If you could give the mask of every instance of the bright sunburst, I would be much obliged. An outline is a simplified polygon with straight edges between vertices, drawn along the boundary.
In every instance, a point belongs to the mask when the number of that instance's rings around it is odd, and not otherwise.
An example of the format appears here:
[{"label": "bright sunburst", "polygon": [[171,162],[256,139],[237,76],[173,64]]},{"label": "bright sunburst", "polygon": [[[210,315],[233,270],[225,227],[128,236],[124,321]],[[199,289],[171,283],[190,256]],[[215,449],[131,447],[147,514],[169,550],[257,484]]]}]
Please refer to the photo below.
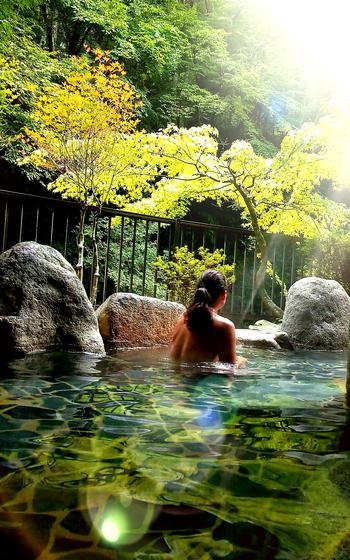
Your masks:
[{"label": "bright sunburst", "polygon": [[350,42],[349,24],[350,18],[350,4],[349,0],[291,0],[254,0],[256,5],[269,20],[272,26],[277,25],[284,36],[305,76],[313,88],[320,84],[327,85],[332,96],[343,98],[350,98],[350,79],[349,64]]}]

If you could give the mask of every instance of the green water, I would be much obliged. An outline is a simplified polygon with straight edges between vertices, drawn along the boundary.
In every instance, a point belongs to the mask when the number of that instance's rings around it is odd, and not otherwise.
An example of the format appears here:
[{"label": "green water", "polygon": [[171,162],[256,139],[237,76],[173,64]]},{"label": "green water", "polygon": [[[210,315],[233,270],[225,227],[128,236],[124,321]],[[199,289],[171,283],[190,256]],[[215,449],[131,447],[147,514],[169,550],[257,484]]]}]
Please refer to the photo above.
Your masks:
[{"label": "green water", "polygon": [[97,359],[91,356],[70,354],[36,354],[2,367],[0,392],[0,542],[11,551],[7,558],[86,560],[114,559],[195,560],[222,558],[238,560],[349,560],[350,553],[350,420],[344,397],[346,360],[345,353],[300,353],[244,350],[249,367],[229,377],[225,369],[212,365],[175,368],[162,350],[124,352],[115,357]]}]

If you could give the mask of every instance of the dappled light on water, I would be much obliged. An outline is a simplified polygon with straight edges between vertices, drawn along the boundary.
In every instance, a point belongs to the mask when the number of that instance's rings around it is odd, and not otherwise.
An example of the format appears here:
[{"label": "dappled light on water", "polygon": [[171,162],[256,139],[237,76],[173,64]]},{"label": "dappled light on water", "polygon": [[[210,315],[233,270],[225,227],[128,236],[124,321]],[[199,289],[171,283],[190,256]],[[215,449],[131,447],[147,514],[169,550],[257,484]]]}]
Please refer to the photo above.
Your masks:
[{"label": "dappled light on water", "polygon": [[[102,358],[55,354],[32,355],[12,363],[3,373],[1,398],[0,441],[1,492],[5,510],[0,516],[0,527],[21,527],[19,534],[42,550],[41,560],[62,545],[112,559],[117,551],[129,560],[137,554],[164,560],[171,558],[214,558],[219,550],[222,557],[235,552],[240,559],[249,550],[249,558],[329,560],[350,529],[349,472],[349,420],[344,400],[346,359],[345,353],[299,353],[240,349],[248,358],[248,369],[233,372],[223,364],[184,364],[176,368],[163,350],[125,351],[117,357]],[[38,533],[36,523],[47,526],[47,532]]]}]

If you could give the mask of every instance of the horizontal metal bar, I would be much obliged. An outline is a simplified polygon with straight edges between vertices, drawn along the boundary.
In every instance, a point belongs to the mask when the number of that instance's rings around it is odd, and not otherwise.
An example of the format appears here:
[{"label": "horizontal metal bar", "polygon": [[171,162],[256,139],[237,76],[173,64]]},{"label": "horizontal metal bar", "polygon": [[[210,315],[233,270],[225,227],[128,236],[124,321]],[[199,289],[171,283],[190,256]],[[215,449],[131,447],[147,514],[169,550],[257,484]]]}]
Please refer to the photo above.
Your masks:
[{"label": "horizontal metal bar", "polygon": [[[79,209],[81,205],[77,202],[59,199],[24,193],[13,192],[0,189],[0,196],[4,195],[4,197],[12,197],[17,199],[22,198],[38,202],[41,201],[44,203],[57,204],[64,205]],[[156,216],[152,216],[148,215],[129,212],[106,207],[102,207],[101,214],[106,215],[110,215],[123,217],[129,217],[132,219],[140,219],[147,220],[169,224],[174,223],[174,219]],[[96,206],[87,206],[88,210],[92,211],[96,210]]]},{"label": "horizontal metal bar", "polygon": [[48,202],[52,203],[52,202],[65,205],[69,205],[73,206],[80,207],[80,203],[73,201],[65,200],[58,198],[53,198],[27,193],[11,191],[0,189],[0,194],[10,198],[16,198],[16,199],[20,198],[33,200],[37,201],[40,200],[44,202]]},{"label": "horizontal metal bar", "polygon": [[180,219],[176,221],[182,226],[192,227],[194,228],[207,229],[215,231],[221,231],[241,234],[243,236],[253,236],[254,232],[251,230],[240,228],[235,228],[228,226],[223,226],[214,224],[210,224],[199,222],[194,222],[186,220],[180,220]]},{"label": "horizontal metal bar", "polygon": [[[224,226],[193,221],[155,216],[124,211],[106,207],[102,207],[101,214],[109,216],[110,215],[118,217],[127,217],[133,219],[139,219],[167,224],[171,224],[176,223],[182,226],[205,229],[216,231],[224,231],[234,233],[238,233],[243,236],[251,236],[255,233],[253,231],[241,228],[235,228],[228,226]],[[78,202],[65,200],[26,193],[22,193],[4,190],[0,189],[0,197],[22,199],[45,203],[62,205],[67,207],[79,209],[80,205]],[[93,206],[89,206],[88,211],[93,211],[97,208]]]}]

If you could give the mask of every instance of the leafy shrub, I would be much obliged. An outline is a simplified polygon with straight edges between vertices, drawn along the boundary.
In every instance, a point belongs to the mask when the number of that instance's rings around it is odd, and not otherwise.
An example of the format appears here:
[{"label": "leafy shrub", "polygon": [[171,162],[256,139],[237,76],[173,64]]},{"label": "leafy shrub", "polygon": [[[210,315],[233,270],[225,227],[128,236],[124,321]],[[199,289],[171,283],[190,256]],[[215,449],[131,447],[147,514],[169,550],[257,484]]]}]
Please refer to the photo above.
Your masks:
[{"label": "leafy shrub", "polygon": [[170,261],[166,261],[163,257],[159,257],[155,260],[154,265],[159,274],[160,279],[163,280],[167,287],[169,299],[177,301],[187,306],[191,304],[199,276],[207,269],[215,269],[225,275],[228,285],[232,285],[235,279],[234,270],[234,264],[230,265],[224,263],[224,255],[223,250],[216,250],[212,253],[207,249],[201,246],[198,250],[198,256],[193,252],[189,251],[187,246],[177,247]]}]

